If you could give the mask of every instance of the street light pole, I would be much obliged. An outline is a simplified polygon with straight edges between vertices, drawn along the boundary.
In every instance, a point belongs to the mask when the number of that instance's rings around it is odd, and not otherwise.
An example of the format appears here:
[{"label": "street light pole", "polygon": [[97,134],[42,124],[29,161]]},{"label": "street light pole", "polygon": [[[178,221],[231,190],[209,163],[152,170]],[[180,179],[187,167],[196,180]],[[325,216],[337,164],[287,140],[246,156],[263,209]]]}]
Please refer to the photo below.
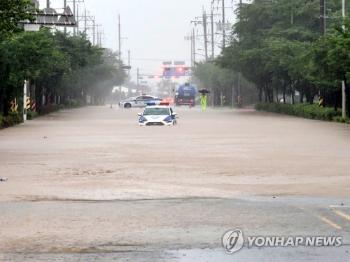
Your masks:
[{"label": "street light pole", "polygon": [[[342,118],[346,119],[346,85],[344,79],[342,82]],[[345,20],[346,15],[345,4],[345,0],[342,0],[342,15]],[[345,30],[345,25],[343,25],[343,30]]]}]

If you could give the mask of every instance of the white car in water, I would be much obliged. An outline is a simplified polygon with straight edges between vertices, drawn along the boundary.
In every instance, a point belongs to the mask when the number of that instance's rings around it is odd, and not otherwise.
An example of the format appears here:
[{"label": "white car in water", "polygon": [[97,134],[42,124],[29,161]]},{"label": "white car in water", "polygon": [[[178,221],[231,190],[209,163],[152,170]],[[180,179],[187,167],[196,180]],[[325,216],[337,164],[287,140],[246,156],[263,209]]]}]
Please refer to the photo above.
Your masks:
[{"label": "white car in water", "polygon": [[121,101],[119,104],[120,107],[128,109],[131,108],[139,108],[146,107],[148,103],[155,102],[160,102],[161,100],[160,98],[152,96],[144,95],[137,97],[132,97]]},{"label": "white car in water", "polygon": [[177,124],[177,115],[170,106],[166,105],[153,105],[151,106],[147,106],[142,113],[139,114],[139,125],[142,126],[173,126]]}]

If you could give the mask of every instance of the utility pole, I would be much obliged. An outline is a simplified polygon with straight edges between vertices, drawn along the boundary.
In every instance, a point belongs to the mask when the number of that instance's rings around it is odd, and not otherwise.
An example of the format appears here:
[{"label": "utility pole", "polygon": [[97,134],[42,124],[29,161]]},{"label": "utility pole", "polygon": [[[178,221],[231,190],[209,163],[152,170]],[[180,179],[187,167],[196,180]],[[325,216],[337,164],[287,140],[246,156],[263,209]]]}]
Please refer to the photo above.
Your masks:
[{"label": "utility pole", "polygon": [[96,20],[94,19],[92,20],[93,26],[92,25],[93,33],[93,44],[95,47],[96,41],[95,42],[96,39]]},{"label": "utility pole", "polygon": [[[242,80],[241,82],[242,76],[240,70],[238,73],[238,79],[237,83],[238,81],[237,92],[237,103],[239,107],[241,106],[242,96],[241,88],[241,84]],[[240,22],[242,19],[242,11],[243,5],[242,0],[240,0],[239,5],[239,14],[240,18],[239,16]],[[240,39],[239,40],[240,42]]]},{"label": "utility pole", "polygon": [[203,22],[204,36],[204,40],[205,56],[205,61],[208,61],[208,46],[207,29],[207,16],[205,11],[203,11]]},{"label": "utility pole", "polygon": [[[344,80],[342,82],[342,118],[344,118],[345,119],[347,114],[346,113],[346,84]],[[342,14],[344,21],[346,17],[346,11],[345,0],[342,0]],[[345,32],[345,24],[343,24],[343,29]],[[345,21],[342,22],[345,23]]]},{"label": "utility pole", "polygon": [[99,43],[100,37],[99,27],[97,25],[96,32],[96,46],[99,47]]},{"label": "utility pole", "polygon": [[121,58],[122,56],[122,44],[121,37],[122,39],[121,32],[121,19],[119,14],[118,17],[118,39],[119,43],[118,46],[119,50],[118,55],[119,55],[119,59],[122,60]]},{"label": "utility pole", "polygon": [[211,57],[212,55],[212,60],[214,60],[215,56],[215,40],[214,23],[214,18],[213,7],[211,10],[211,42],[212,52]]},{"label": "utility pole", "polygon": [[102,30],[99,34],[99,47],[102,47],[103,46],[102,41],[102,37],[104,33]]},{"label": "utility pole", "polygon": [[320,0],[320,29],[321,35],[325,35],[326,33],[326,0]]},{"label": "utility pole", "polygon": [[[131,67],[131,52],[132,51],[128,50],[128,66]],[[130,68],[128,71],[128,76],[130,76]]]},{"label": "utility pole", "polygon": [[28,85],[28,81],[26,80],[24,81],[23,96],[23,121],[26,121],[27,119],[27,95]]},{"label": "utility pole", "polygon": [[196,37],[195,28],[193,28],[192,36],[193,42],[192,41],[193,47],[192,47],[193,49],[193,69],[196,65]]},{"label": "utility pole", "polygon": [[193,42],[194,39],[192,38],[194,37],[191,29],[191,34],[190,38],[191,42],[191,68],[194,68],[194,62],[193,55],[194,51]]},{"label": "utility pole", "polygon": [[[64,0],[64,13],[66,11],[67,5],[67,0]],[[64,34],[67,34],[67,27],[64,27]]]},{"label": "utility pole", "polygon": [[[238,70],[237,77],[237,97],[236,102],[238,106],[241,106],[242,96],[242,90],[241,86],[242,78],[240,70]],[[239,18],[241,21],[242,17],[242,9],[243,5],[242,0],[239,0]],[[234,87],[232,87],[232,107],[234,107],[235,103],[235,94]],[[238,41],[240,41],[240,35],[238,35]]]},{"label": "utility pole", "polygon": [[84,34],[87,34],[87,11],[85,8],[84,17]]},{"label": "utility pole", "polygon": [[226,47],[226,21],[225,6],[225,0],[222,0],[222,23],[223,29],[222,27],[223,31],[223,49],[227,48]]},{"label": "utility pole", "polygon": [[128,66],[131,66],[131,52],[132,51],[128,50]]},{"label": "utility pole", "polygon": [[[78,17],[76,15],[76,0],[73,0],[73,12],[74,18]],[[74,36],[76,36],[76,28],[75,25],[73,31],[74,29]]]},{"label": "utility pole", "polygon": [[77,14],[76,19],[76,24],[77,34],[80,34],[80,29],[79,31],[80,25],[79,11],[79,7],[77,7],[76,12],[76,16]]}]

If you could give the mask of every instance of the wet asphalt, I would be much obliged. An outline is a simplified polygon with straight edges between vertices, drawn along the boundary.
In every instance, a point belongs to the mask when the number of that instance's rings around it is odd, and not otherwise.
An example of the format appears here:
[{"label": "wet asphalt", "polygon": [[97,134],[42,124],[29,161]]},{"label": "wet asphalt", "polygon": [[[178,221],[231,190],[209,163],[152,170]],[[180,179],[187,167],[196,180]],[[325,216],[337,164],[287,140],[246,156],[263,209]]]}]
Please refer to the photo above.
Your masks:
[{"label": "wet asphalt", "polygon": [[[0,177],[9,178],[0,184],[0,261],[224,261],[349,261],[350,257],[350,160],[350,126],[258,113],[253,111],[211,110],[204,114],[198,110],[179,109],[179,126],[172,128],[140,128],[136,122],[137,110],[127,111],[102,107],[93,107],[68,111],[64,111],[9,129],[0,131]],[[245,236],[342,236],[343,247],[251,248],[246,247],[232,255],[226,254],[221,242],[223,234],[230,229],[241,229]]]}]

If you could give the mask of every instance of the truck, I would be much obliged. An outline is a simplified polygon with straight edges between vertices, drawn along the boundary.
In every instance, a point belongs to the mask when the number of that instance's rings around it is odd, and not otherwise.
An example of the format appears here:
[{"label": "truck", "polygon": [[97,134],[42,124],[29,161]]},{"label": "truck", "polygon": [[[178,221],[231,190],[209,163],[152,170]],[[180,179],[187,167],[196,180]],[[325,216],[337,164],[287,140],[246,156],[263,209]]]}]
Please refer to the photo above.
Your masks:
[{"label": "truck", "polygon": [[193,107],[195,106],[196,95],[197,91],[196,87],[188,83],[179,86],[176,92],[175,99],[175,103],[177,106],[186,105]]}]

